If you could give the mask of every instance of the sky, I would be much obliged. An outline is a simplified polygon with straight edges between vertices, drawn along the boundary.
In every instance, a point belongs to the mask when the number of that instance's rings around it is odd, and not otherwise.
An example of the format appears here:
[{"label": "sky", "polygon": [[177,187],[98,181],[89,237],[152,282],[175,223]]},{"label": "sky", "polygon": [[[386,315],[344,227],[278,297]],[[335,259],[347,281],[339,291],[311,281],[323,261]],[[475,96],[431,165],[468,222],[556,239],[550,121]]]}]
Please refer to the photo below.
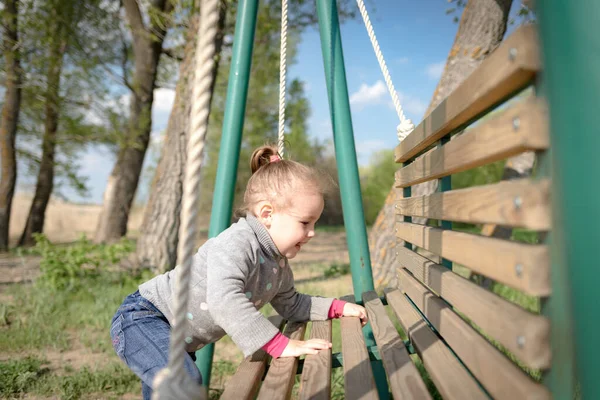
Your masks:
[{"label": "sky", "polygon": [[[445,61],[459,26],[446,11],[449,7],[448,0],[373,0],[366,3],[374,30],[405,114],[416,125],[422,118],[444,67]],[[362,19],[357,9],[358,18],[341,25],[341,31],[347,82],[352,114],[353,132],[359,165],[366,165],[377,151],[384,149],[393,149],[397,144],[396,128],[399,120]],[[288,71],[288,82],[297,77],[305,82],[305,90],[311,106],[311,115],[308,123],[310,135],[320,138],[332,138],[332,134],[319,33],[317,28],[312,28],[303,33],[299,47],[296,62]],[[82,168],[81,174],[88,177],[90,196],[83,198],[68,190],[63,191],[70,201],[101,204],[107,180],[116,159],[108,150],[95,148],[85,152],[80,160]],[[174,98],[174,90],[162,88],[155,91],[152,132],[154,142],[158,140],[166,127]],[[139,190],[143,196],[147,188],[147,181],[140,183]]]}]

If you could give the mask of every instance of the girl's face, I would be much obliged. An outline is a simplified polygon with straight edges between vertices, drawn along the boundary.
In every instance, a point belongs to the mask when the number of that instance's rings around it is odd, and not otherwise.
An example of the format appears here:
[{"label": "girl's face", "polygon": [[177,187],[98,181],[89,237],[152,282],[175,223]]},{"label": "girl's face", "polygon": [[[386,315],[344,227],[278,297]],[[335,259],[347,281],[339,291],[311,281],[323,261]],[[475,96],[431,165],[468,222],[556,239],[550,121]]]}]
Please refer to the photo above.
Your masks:
[{"label": "girl's face", "polygon": [[273,209],[268,215],[261,209],[261,217],[267,216],[266,220],[262,219],[280,253],[289,259],[294,258],[301,249],[315,234],[315,224],[322,214],[324,206],[324,201],[321,194],[307,192],[309,193],[298,193],[294,195],[290,206],[281,210]]}]

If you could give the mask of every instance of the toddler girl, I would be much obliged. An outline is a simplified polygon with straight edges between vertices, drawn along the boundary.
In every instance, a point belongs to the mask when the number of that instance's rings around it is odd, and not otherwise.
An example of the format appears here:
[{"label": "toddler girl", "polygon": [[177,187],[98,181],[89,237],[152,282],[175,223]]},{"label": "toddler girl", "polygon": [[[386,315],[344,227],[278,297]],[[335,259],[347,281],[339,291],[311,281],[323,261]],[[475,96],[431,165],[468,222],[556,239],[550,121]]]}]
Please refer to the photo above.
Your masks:
[{"label": "toddler girl", "polygon": [[246,187],[243,210],[246,215],[216,237],[208,240],[194,255],[190,280],[189,311],[185,320],[175,321],[173,315],[173,300],[175,277],[180,267],[142,283],[136,292],[128,296],[112,318],[111,333],[113,346],[118,355],[141,380],[144,399],[150,399],[155,375],[167,365],[171,325],[182,323],[187,325],[185,366],[189,374],[200,383],[202,378],[195,364],[194,352],[209,343],[215,342],[227,334],[247,357],[262,348],[273,357],[296,357],[305,354],[316,354],[318,350],[330,348],[332,343],[317,338],[305,341],[288,339],[258,310],[269,302],[280,316],[291,321],[324,320],[341,316],[358,316],[364,325],[367,321],[366,310],[361,306],[334,299],[298,293],[295,289],[293,275],[288,263],[314,235],[315,224],[323,211],[325,186],[319,174],[313,169],[293,161],[280,159],[274,146],[263,146],[254,151],[251,160],[252,175]]}]

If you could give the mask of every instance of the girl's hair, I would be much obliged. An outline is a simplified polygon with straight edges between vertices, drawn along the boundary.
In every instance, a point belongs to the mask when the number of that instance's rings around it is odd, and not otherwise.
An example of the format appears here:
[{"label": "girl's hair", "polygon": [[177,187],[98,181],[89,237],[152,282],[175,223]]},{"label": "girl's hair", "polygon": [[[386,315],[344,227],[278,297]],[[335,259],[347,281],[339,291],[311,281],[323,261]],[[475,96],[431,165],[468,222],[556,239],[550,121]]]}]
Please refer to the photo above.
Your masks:
[{"label": "girl's hair", "polygon": [[244,196],[244,203],[240,211],[243,215],[259,202],[266,200],[271,202],[277,207],[285,208],[291,205],[291,200],[297,191],[318,193],[324,196],[328,193],[332,184],[331,178],[328,179],[326,174],[316,169],[291,160],[282,159],[278,153],[277,147],[272,145],[265,145],[254,150],[250,162],[252,174],[247,184]]}]

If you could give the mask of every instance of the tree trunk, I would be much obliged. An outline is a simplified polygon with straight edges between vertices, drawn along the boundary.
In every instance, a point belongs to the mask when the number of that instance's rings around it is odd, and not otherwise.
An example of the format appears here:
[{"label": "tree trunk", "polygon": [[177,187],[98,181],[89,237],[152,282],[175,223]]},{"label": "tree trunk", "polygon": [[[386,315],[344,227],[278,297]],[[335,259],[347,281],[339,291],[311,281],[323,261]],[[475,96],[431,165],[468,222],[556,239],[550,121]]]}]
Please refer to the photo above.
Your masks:
[{"label": "tree trunk", "polygon": [[[145,27],[141,12],[137,0],[122,0],[132,33],[135,63],[133,81],[131,86],[130,115],[125,141],[118,154],[117,161],[108,180],[104,195],[103,206],[99,219],[95,236],[95,242],[108,242],[117,240],[126,234],[130,209],[137,189],[145,155],[149,143],[152,123],[151,114],[158,66],[167,27],[154,20],[149,28]],[[169,13],[172,9],[172,2],[168,0],[153,0],[152,5],[158,12]]]},{"label": "tree trunk", "polygon": [[[182,202],[184,173],[187,156],[187,146],[189,126],[192,88],[189,82],[193,82],[195,40],[198,30],[198,18],[193,18],[187,35],[188,39],[176,89],[175,102],[171,112],[165,137],[166,142],[162,152],[152,185],[149,201],[146,207],[140,237],[137,242],[137,266],[145,268],[151,268],[156,273],[164,272],[175,267],[177,260],[177,251],[179,235],[181,202]],[[214,90],[223,40],[226,12],[226,1],[221,1],[218,31],[215,40],[215,50],[216,54],[211,91],[211,98]]]},{"label": "tree trunk", "polygon": [[[435,90],[425,115],[427,115],[479,66],[484,59],[500,44],[505,33],[512,0],[470,0],[463,11],[455,40],[448,56],[442,76]],[[394,224],[395,220],[394,205],[397,194],[393,187],[376,220],[370,236],[373,275],[376,287],[380,287],[385,285],[396,286],[397,282],[395,267],[395,247],[403,244],[395,238]],[[437,190],[438,180],[428,181],[412,187],[412,196],[420,196],[432,193]],[[419,218],[413,218],[414,222],[423,223],[425,219]]]},{"label": "tree trunk", "polygon": [[5,4],[4,17],[3,15],[4,54],[6,66],[6,78],[4,104],[2,108],[2,118],[0,125],[1,176],[0,181],[0,251],[6,251],[9,247],[9,230],[12,202],[17,175],[17,170],[15,148],[16,133],[20,109],[22,73],[20,63],[20,58],[18,32],[18,0],[7,0]]},{"label": "tree trunk", "polygon": [[[35,244],[33,234],[43,232],[46,208],[53,189],[55,151],[59,117],[60,101],[60,81],[64,56],[67,46],[67,33],[65,23],[53,25],[51,31],[55,39],[50,48],[48,73],[46,85],[44,133],[42,144],[42,154],[34,197],[30,209],[25,227],[19,242],[19,246],[30,246]],[[55,24],[56,18],[50,23]]]}]

